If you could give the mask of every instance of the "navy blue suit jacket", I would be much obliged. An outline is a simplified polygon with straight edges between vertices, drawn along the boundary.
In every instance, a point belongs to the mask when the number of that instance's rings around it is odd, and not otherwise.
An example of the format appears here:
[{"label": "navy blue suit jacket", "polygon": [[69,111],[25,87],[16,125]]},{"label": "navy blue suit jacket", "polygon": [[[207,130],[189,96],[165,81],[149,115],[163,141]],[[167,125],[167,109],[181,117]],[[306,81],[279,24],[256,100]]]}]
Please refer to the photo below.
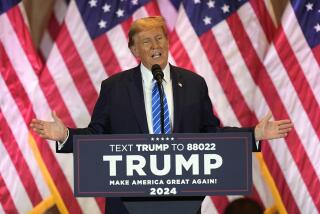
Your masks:
[{"label": "navy blue suit jacket", "polygon": [[[58,151],[63,153],[72,152],[72,135],[103,134],[127,134],[148,133],[148,128],[145,109],[142,81],[140,66],[138,66],[114,75],[102,82],[99,98],[94,108],[90,123],[87,128],[69,129],[70,136],[62,149]],[[249,131],[253,131],[253,128],[248,128],[220,127],[220,121],[213,113],[212,108],[212,104],[208,95],[208,89],[204,79],[200,76],[188,70],[170,65],[170,70],[172,82],[174,110],[174,118],[173,133],[196,133],[215,132],[234,131],[238,132]],[[253,151],[257,151],[256,146],[253,144]]]},{"label": "navy blue suit jacket", "polygon": [[[72,142],[72,135],[103,134],[127,134],[148,133],[148,129],[144,101],[144,97],[140,67],[138,66],[114,75],[102,82],[99,98],[95,106],[90,123],[87,128],[68,129],[70,136],[62,149],[56,152],[72,152],[73,147]],[[247,131],[253,132],[252,128],[244,128],[220,127],[220,121],[213,113],[212,108],[212,104],[208,95],[208,89],[204,79],[200,76],[188,70],[170,65],[170,73],[172,81],[174,112],[174,118],[173,133],[194,133],[213,132],[236,131],[240,132]],[[108,200],[107,213],[125,213],[125,209],[120,200],[116,198],[113,198]],[[256,146],[253,144],[253,151],[257,151]]]}]

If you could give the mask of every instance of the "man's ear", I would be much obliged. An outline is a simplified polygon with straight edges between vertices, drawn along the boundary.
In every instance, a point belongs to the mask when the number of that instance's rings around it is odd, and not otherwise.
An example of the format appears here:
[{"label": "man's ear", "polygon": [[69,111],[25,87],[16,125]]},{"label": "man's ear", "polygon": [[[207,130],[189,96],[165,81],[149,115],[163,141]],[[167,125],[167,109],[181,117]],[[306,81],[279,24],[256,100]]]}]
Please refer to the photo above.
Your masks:
[{"label": "man's ear", "polygon": [[138,58],[139,56],[138,50],[137,49],[135,45],[132,45],[130,48],[131,52],[134,56]]}]

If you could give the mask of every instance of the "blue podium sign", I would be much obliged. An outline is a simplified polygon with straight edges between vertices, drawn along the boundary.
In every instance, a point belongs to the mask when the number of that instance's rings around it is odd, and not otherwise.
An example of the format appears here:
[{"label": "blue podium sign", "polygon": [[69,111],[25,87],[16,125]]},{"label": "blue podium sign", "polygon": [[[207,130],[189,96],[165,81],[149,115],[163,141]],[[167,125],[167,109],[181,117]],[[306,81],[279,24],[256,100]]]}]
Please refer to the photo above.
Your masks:
[{"label": "blue podium sign", "polygon": [[193,134],[147,135],[106,135],[74,136],[74,184],[75,196],[82,197],[93,196],[120,197],[198,196],[213,195],[250,194],[252,185],[251,149],[252,145],[251,133],[228,132],[228,133]]}]

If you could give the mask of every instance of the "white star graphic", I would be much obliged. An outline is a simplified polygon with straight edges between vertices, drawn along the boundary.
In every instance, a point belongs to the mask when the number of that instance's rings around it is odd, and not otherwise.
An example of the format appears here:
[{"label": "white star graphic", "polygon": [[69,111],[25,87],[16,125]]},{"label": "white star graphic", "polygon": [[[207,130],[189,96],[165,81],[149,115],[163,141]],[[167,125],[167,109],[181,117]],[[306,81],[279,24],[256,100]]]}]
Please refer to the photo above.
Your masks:
[{"label": "white star graphic", "polygon": [[215,1],[209,0],[207,3],[208,8],[214,8],[215,6]]},{"label": "white star graphic", "polygon": [[171,141],[175,140],[174,139],[174,137],[171,137]]},{"label": "white star graphic", "polygon": [[105,28],[106,28],[106,26],[107,22],[103,20],[100,20],[98,24],[100,28],[100,29]]},{"label": "white star graphic", "polygon": [[201,0],[194,0],[194,4],[200,4],[201,2]]},{"label": "white star graphic", "polygon": [[159,141],[159,138],[157,136],[156,141]]},{"label": "white star graphic", "polygon": [[162,137],[161,140],[164,141],[164,137]]},{"label": "white star graphic", "polygon": [[118,9],[116,13],[117,15],[117,17],[121,17],[124,16],[124,10],[120,9]]},{"label": "white star graphic", "polygon": [[138,5],[138,0],[133,0],[130,2],[134,5]]},{"label": "white star graphic", "polygon": [[97,0],[91,0],[87,3],[89,3],[90,7],[96,7],[97,5]]},{"label": "white star graphic", "polygon": [[152,136],[151,141],[154,141],[154,138]]},{"label": "white star graphic", "polygon": [[313,10],[313,4],[309,2],[307,2],[309,3],[305,5],[305,6],[308,12],[309,11]]},{"label": "white star graphic", "polygon": [[207,16],[205,16],[205,18],[203,20],[206,26],[207,25],[211,24],[211,18]]},{"label": "white star graphic", "polygon": [[167,137],[166,139],[168,142],[169,138],[169,137]]},{"label": "white star graphic", "polygon": [[320,32],[320,24],[318,22],[317,25],[314,26],[314,29],[317,31],[315,32]]},{"label": "white star graphic", "polygon": [[223,12],[223,13],[227,13],[231,11],[229,11],[230,6],[226,4],[224,4],[222,8],[221,6],[221,8]]},{"label": "white star graphic", "polygon": [[108,12],[110,12],[111,7],[112,6],[107,4],[107,2],[102,8],[105,13]]}]

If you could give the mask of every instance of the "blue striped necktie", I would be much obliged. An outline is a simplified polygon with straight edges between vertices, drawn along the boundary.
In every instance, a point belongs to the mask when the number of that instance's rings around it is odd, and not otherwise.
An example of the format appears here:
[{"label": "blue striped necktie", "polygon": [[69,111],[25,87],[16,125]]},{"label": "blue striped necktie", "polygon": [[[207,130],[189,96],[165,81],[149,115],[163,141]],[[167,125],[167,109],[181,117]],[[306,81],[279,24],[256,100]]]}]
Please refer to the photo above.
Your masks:
[{"label": "blue striped necktie", "polygon": [[[157,83],[158,82],[154,81],[152,91],[152,114],[153,130],[154,134],[161,134],[161,115],[160,100],[160,96],[158,88]],[[163,90],[163,94],[164,114],[164,130],[165,134],[170,134],[171,132],[170,121],[168,105],[166,97],[164,92]]]}]

